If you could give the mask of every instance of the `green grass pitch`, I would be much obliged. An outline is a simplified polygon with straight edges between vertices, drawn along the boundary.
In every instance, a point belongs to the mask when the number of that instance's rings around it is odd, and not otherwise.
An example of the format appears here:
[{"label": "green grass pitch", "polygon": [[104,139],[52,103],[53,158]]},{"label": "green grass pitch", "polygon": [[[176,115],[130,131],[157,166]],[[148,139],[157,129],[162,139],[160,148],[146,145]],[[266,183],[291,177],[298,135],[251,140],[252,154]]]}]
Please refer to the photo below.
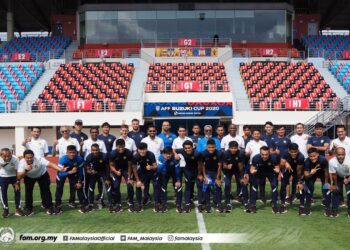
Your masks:
[{"label": "green grass pitch", "polygon": [[[233,213],[221,214],[214,212],[207,214],[203,214],[206,227],[208,233],[247,233],[250,242],[246,244],[210,244],[211,249],[294,249],[349,249],[350,220],[346,216],[346,208],[341,208],[339,218],[327,218],[323,216],[323,209],[318,198],[311,215],[307,217],[301,217],[297,215],[298,208],[297,204],[290,206],[287,214],[272,214],[271,209],[268,205],[264,206],[258,203],[258,212],[254,214],[245,214],[240,206],[234,203]],[[63,207],[64,211],[62,215],[56,216],[47,216],[40,207],[40,203],[35,202],[35,214],[31,217],[14,217],[13,191],[10,187],[9,194],[11,216],[6,219],[0,219],[0,227],[12,227],[16,233],[198,233],[198,228],[195,211],[188,214],[177,214],[172,204],[166,214],[157,214],[152,211],[152,206],[147,207],[144,212],[131,214],[125,210],[121,213],[115,214],[110,214],[107,209],[97,210],[87,214],[81,214],[75,209],[70,209],[66,206]],[[14,243],[8,246],[1,247],[1,249],[26,249],[30,248],[41,249],[56,249],[60,248],[77,250],[82,249],[158,249],[201,249],[201,244],[78,244],[28,244]],[[64,204],[66,204],[69,188],[67,184],[64,191]],[[39,191],[36,185],[34,201],[39,201]],[[320,197],[320,184],[316,188],[316,196]],[[22,183],[22,201],[24,206],[24,187]],[[171,190],[168,195],[171,201],[174,196]],[[51,185],[53,197],[55,192],[55,185]],[[123,185],[123,200],[126,191]]]}]

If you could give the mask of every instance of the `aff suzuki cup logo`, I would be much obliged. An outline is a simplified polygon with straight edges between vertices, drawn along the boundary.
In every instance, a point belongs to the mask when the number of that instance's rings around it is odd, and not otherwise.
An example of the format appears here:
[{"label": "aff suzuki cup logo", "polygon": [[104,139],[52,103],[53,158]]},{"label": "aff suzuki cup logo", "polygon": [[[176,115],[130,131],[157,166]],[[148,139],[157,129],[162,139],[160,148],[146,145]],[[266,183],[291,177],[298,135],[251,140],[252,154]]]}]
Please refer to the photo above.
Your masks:
[{"label": "aff suzuki cup logo", "polygon": [[14,235],[14,230],[12,228],[8,227],[3,227],[1,228],[0,229],[0,243],[9,244],[13,242],[14,241],[15,233]]}]

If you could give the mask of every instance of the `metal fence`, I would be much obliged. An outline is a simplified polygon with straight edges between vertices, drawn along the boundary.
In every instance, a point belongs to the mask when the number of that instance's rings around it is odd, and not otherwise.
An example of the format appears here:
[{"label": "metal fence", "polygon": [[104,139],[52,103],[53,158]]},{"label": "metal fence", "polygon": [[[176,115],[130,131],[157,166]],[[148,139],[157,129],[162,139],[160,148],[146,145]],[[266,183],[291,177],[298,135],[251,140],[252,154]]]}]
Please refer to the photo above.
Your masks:
[{"label": "metal fence", "polygon": [[[0,102],[0,113],[34,113],[39,112],[43,113],[70,112],[119,112],[123,111],[125,107],[125,103],[118,102],[115,100],[105,99],[103,100],[74,100],[75,104],[71,105],[70,106],[69,101],[54,100],[46,101],[39,102],[34,100],[32,101],[8,101],[10,100]],[[133,106],[139,105],[140,104],[134,103]],[[142,109],[141,105],[139,108]]]},{"label": "metal fence", "polygon": [[[236,108],[237,111],[295,111],[293,112],[300,111],[321,111],[327,109],[338,110],[342,102],[339,98],[333,99],[313,99],[311,100],[303,99],[305,101],[301,101],[302,99],[293,99],[273,98],[268,99],[256,101],[249,100],[247,103],[247,99],[235,99],[234,101],[235,107],[241,107],[238,109]],[[290,100],[294,100],[293,104]]]},{"label": "metal fence", "polygon": [[[199,48],[206,47],[231,47],[232,43],[232,42],[231,38],[222,38],[218,39],[208,38],[195,38],[195,44],[191,44],[191,45],[187,47],[199,47]],[[185,47],[187,46],[180,46],[178,43],[178,39],[158,39],[154,40],[141,40],[141,47],[144,48],[164,48],[162,47],[170,48]]]},{"label": "metal fence", "polygon": [[[83,59],[81,60],[88,59],[93,59],[91,58],[97,59],[104,60],[102,59],[121,58],[139,58],[140,56],[140,49],[136,48],[115,49],[106,49],[100,48],[102,49],[79,49],[73,52],[72,57],[72,59]],[[108,53],[104,53],[103,52],[104,50],[109,52]],[[102,52],[102,53],[98,53],[98,52]]]},{"label": "metal fence", "polygon": [[324,58],[330,60],[350,60],[349,56],[345,55],[344,51],[342,49],[341,51],[333,50],[315,49],[309,48],[307,51],[308,57],[313,58]]},{"label": "metal fence", "polygon": [[[35,54],[31,53],[30,52],[28,57],[24,54],[28,54],[26,53],[5,54],[0,53],[0,62],[42,62],[47,61],[51,59],[56,59],[65,58],[65,51],[64,49],[62,53],[44,52],[43,50],[41,53],[37,53]],[[15,54],[15,58],[13,57]]]},{"label": "metal fence", "polygon": [[232,51],[232,57],[246,57],[244,58],[258,57],[275,59],[278,58],[291,58],[300,59],[302,60],[306,58],[305,52],[303,51],[299,51],[294,48],[242,48],[233,48]]},{"label": "metal fence", "polygon": [[[68,105],[67,101],[56,100],[50,101],[44,101],[40,103],[34,101],[6,101],[0,100],[0,113],[17,113],[40,112],[119,112],[124,111],[126,103],[119,103],[115,100],[107,99],[102,100],[76,100],[75,110],[71,110],[72,108]],[[342,107],[346,107],[347,110],[350,110],[349,100],[347,103],[343,103],[344,101],[339,99],[333,100],[316,99],[310,100],[306,106],[301,106],[296,102],[294,108],[286,105],[286,100],[280,98],[278,99],[271,99],[267,101],[251,102],[252,101],[247,102],[247,99],[235,99],[233,102],[234,109],[237,111],[287,111],[292,112],[334,110],[338,110]],[[139,110],[142,111],[143,107],[143,98],[141,99],[128,101],[129,106],[135,111]],[[173,91],[151,91],[155,93],[174,93],[179,92],[189,95],[193,91],[180,91],[177,90]],[[219,93],[224,91],[211,91],[210,89],[205,91],[195,91],[199,93],[204,92]],[[82,105],[83,101],[91,101],[91,107],[86,107],[86,103]]]}]

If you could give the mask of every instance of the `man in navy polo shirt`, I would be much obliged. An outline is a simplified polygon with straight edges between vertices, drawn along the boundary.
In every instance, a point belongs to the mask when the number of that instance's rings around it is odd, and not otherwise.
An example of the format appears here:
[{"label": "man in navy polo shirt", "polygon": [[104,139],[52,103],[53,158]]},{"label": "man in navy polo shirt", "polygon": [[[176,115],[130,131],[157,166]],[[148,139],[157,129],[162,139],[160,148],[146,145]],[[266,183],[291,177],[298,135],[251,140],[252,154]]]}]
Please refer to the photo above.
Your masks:
[{"label": "man in navy polo shirt", "polygon": [[278,180],[277,178],[280,171],[279,162],[279,157],[275,155],[270,153],[270,149],[266,146],[260,147],[260,154],[254,156],[250,168],[252,188],[250,197],[250,201],[251,205],[249,210],[246,212],[256,213],[256,209],[257,189],[260,181],[268,179],[270,183],[272,192],[272,212],[275,214],[279,212],[277,206],[278,190],[277,192],[278,184]]},{"label": "man in navy polo shirt", "polygon": [[244,150],[240,150],[237,141],[231,141],[228,145],[229,149],[224,152],[223,159],[223,165],[224,181],[225,185],[224,192],[226,207],[226,212],[231,212],[232,206],[230,201],[231,191],[231,186],[232,176],[235,176],[237,186],[237,190],[236,192],[238,197],[242,193],[244,205],[247,206],[248,200],[248,194],[247,187],[249,177],[247,173],[245,176],[244,172],[245,154]]},{"label": "man in navy polo shirt", "polygon": [[326,151],[329,149],[330,143],[330,139],[329,137],[324,135],[324,125],[321,123],[317,123],[316,122],[314,131],[315,135],[310,137],[309,138],[307,142],[307,150],[311,149],[309,148],[313,148],[317,149],[318,153],[323,156],[325,156]]},{"label": "man in navy polo shirt", "polygon": [[[323,199],[322,203],[326,208],[325,213],[328,217],[331,215],[329,199],[326,199],[326,196],[329,195],[329,167],[327,159],[323,155],[319,154],[318,150],[315,148],[309,148],[308,151],[308,157],[304,163],[304,176],[306,188],[304,187],[300,202],[301,206],[304,205],[304,211],[301,215],[311,215],[311,201],[313,196],[314,190],[314,185],[317,178],[320,178],[322,183],[322,191]],[[307,201],[304,204],[304,199]]]},{"label": "man in navy polo shirt", "polygon": [[108,122],[104,122],[101,126],[102,130],[102,134],[98,135],[98,139],[103,141],[105,145],[107,151],[107,155],[108,154],[112,151],[113,143],[116,139],[116,138],[114,135],[110,134],[110,129],[111,127],[109,123]]},{"label": "man in navy polo shirt", "polygon": [[194,149],[193,142],[188,140],[183,143],[183,148],[175,150],[176,154],[175,156],[177,160],[180,160],[180,167],[183,167],[181,161],[181,155],[185,162],[185,166],[183,171],[185,179],[185,205],[184,212],[189,213],[190,209],[191,199],[193,198],[194,188],[195,182],[197,186],[197,191],[198,209],[201,213],[203,211],[203,207],[202,203],[203,199],[203,194],[202,190],[203,186],[203,180],[201,158],[201,154],[197,153]]},{"label": "man in navy polo shirt", "polygon": [[172,145],[174,140],[177,136],[170,131],[171,127],[170,122],[168,121],[163,121],[162,126],[162,133],[161,133],[157,136],[159,137],[163,140],[164,144],[164,148],[167,147],[172,147]]},{"label": "man in navy polo shirt", "polygon": [[136,196],[138,205],[135,212],[143,212],[142,201],[142,189],[143,187],[144,196],[149,193],[149,186],[151,181],[153,182],[154,198],[154,205],[155,209],[159,202],[159,183],[157,169],[157,163],[154,154],[150,151],[147,150],[147,144],[142,142],[138,146],[137,151],[132,159],[132,163],[133,173],[135,177],[136,181]]},{"label": "man in navy polo shirt", "polygon": [[[294,143],[291,143],[288,148],[288,151],[284,153],[281,157],[281,162],[280,164],[282,176],[281,181],[280,197],[281,201],[280,213],[287,213],[286,202],[286,196],[288,196],[287,191],[287,186],[289,185],[290,177],[293,176],[292,185],[296,186],[298,182],[301,182],[301,178],[303,174],[303,166],[305,159],[303,155],[299,150],[298,144]],[[291,200],[292,202],[295,194],[291,193]]]},{"label": "man in navy polo shirt", "polygon": [[290,139],[289,138],[285,136],[285,127],[286,126],[282,125],[278,127],[277,132],[277,136],[274,140],[274,145],[276,149],[275,153],[281,156],[288,152],[288,147],[291,143]]},{"label": "man in navy polo shirt", "polygon": [[132,120],[132,125],[131,123],[132,129],[129,133],[128,131],[128,137],[132,138],[135,142],[137,148],[139,144],[140,144],[142,139],[146,137],[146,134],[140,130],[139,120],[135,118],[135,119]]},{"label": "man in navy polo shirt", "polygon": [[[272,122],[271,121],[267,121],[264,126],[265,133],[266,134],[262,135],[261,140],[265,141],[270,150],[271,153],[275,153],[275,148],[276,150],[275,144],[274,142],[277,137],[277,136],[274,132],[274,126]],[[266,203],[265,190],[266,183],[266,179],[264,180],[260,180],[259,187],[260,197],[261,201],[265,204]]]},{"label": "man in navy polo shirt", "polygon": [[125,141],[122,139],[117,139],[115,144],[117,148],[111,152],[109,156],[110,175],[112,180],[112,184],[113,190],[115,194],[115,201],[117,205],[115,211],[118,212],[122,211],[121,206],[121,196],[120,187],[123,177],[126,184],[127,183],[128,207],[128,212],[134,212],[134,204],[133,199],[134,193],[132,175],[132,168],[131,164],[132,156],[132,152],[125,147]]},{"label": "man in navy polo shirt", "polygon": [[209,139],[207,143],[207,149],[201,152],[201,156],[203,164],[203,174],[204,176],[203,191],[205,194],[206,210],[207,214],[211,212],[210,198],[211,188],[215,189],[216,206],[216,211],[222,213],[223,209],[221,205],[222,196],[221,183],[222,159],[221,151],[215,148],[215,140]]}]

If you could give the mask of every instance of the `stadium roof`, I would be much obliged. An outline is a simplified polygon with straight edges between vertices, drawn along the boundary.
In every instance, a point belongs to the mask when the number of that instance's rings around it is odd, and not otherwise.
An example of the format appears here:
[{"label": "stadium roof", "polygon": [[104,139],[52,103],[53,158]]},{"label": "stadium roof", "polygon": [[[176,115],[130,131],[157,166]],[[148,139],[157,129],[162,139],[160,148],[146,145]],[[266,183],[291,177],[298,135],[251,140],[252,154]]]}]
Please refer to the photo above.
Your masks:
[{"label": "stadium roof", "polygon": [[[0,0],[0,32],[6,32],[6,15],[10,1],[13,5],[14,13],[14,28],[16,32],[33,31],[51,31],[51,23],[50,19],[51,15],[70,14],[75,14],[79,6],[85,4],[122,3],[126,3],[130,4],[135,3],[173,3],[192,4],[187,0],[178,0],[176,1],[166,0],[108,0],[39,0]],[[311,14],[320,13],[321,17],[321,27],[324,28],[329,27],[332,29],[350,29],[350,0],[295,0],[284,1],[276,0],[252,0],[254,1],[247,0],[243,1],[231,0],[223,0],[199,1],[194,2],[233,2],[237,3],[242,2],[280,3],[281,2],[288,3],[294,6],[296,13],[304,13]]]}]

